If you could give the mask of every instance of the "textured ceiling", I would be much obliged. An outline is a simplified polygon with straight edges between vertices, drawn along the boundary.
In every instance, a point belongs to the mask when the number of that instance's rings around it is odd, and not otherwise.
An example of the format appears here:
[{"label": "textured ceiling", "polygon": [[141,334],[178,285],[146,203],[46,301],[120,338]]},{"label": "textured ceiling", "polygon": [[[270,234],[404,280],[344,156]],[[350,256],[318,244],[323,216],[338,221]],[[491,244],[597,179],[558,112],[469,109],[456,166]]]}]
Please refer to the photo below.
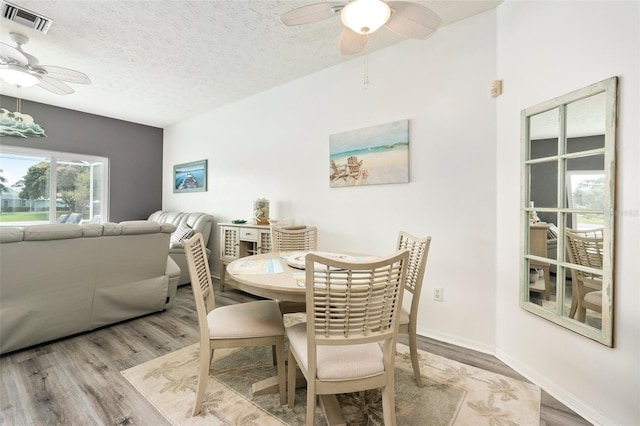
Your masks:
[{"label": "textured ceiling", "polygon": [[[290,9],[320,1],[245,0],[167,1],[115,1],[111,0],[51,1],[10,0],[14,4],[51,18],[54,22],[46,35],[4,19],[0,20],[0,40],[13,46],[8,33],[14,31],[27,35],[31,40],[22,49],[38,58],[41,64],[61,66],[82,71],[92,79],[92,85],[71,84],[76,93],[64,96],[52,94],[36,86],[21,89],[20,98],[157,127],[165,127],[190,117],[222,106],[353,58],[341,56],[338,50],[338,39],[343,27],[339,17],[298,27],[287,27],[280,22],[279,16]],[[429,7],[438,14],[446,25],[496,7],[502,1],[414,1]],[[371,35],[369,52],[405,40],[384,28]],[[0,81],[0,94],[17,96],[17,88]],[[14,111],[15,105],[1,105]]]}]

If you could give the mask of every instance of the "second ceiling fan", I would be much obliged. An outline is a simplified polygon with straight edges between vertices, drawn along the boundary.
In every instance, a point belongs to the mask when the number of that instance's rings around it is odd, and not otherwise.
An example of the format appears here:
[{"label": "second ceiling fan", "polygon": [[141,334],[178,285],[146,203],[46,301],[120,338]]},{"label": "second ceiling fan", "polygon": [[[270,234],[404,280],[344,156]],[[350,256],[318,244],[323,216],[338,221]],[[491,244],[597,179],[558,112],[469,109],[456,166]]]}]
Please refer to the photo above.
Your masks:
[{"label": "second ceiling fan", "polygon": [[383,26],[404,37],[418,39],[425,39],[432,35],[440,26],[442,22],[439,16],[431,10],[419,4],[405,1],[354,0],[349,2],[328,2],[308,5],[297,8],[285,13],[281,17],[283,24],[291,26],[307,24],[331,18],[339,14],[345,27],[340,37],[339,45],[342,55],[357,54],[366,47],[368,40],[368,35]]}]

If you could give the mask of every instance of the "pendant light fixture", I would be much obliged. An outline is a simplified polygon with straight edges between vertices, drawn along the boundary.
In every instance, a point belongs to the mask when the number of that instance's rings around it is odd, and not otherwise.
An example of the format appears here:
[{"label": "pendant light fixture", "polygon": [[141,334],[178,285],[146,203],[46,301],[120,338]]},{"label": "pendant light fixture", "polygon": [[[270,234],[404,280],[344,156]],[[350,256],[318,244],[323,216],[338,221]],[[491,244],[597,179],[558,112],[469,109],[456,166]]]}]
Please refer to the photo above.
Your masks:
[{"label": "pendant light fixture", "polygon": [[36,123],[31,115],[22,113],[22,101],[20,92],[21,86],[17,86],[16,103],[16,111],[12,112],[4,108],[0,108],[0,136],[9,136],[25,138],[32,137],[47,137],[47,136],[44,130],[40,125]]}]

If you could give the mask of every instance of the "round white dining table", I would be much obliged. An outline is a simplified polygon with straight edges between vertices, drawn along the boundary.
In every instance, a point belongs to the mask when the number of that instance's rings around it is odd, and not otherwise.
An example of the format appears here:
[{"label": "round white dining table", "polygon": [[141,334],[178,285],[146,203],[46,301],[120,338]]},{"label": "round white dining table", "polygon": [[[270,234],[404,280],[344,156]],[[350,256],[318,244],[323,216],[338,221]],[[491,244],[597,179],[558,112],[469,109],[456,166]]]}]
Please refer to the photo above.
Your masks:
[{"label": "round white dining table", "polygon": [[[279,300],[295,302],[306,302],[306,292],[305,287],[298,284],[294,274],[303,275],[305,270],[290,267],[286,261],[277,253],[272,252],[245,257],[235,260],[227,265],[227,272],[236,283],[231,284],[238,289],[258,296],[275,300]],[[282,272],[278,273],[253,270],[252,266],[258,267],[264,265],[267,262],[276,262],[280,264]]]}]

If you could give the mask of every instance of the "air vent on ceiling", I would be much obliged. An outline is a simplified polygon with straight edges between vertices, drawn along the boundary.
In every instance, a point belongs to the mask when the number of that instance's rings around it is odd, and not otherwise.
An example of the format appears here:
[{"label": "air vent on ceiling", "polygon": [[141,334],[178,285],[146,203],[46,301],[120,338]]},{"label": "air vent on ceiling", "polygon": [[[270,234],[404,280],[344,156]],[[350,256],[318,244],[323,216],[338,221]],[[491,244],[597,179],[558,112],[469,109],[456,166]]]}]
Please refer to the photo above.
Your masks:
[{"label": "air vent on ceiling", "polygon": [[50,27],[53,21],[50,19],[19,6],[4,1],[2,12],[2,17],[36,30],[46,34]]}]

